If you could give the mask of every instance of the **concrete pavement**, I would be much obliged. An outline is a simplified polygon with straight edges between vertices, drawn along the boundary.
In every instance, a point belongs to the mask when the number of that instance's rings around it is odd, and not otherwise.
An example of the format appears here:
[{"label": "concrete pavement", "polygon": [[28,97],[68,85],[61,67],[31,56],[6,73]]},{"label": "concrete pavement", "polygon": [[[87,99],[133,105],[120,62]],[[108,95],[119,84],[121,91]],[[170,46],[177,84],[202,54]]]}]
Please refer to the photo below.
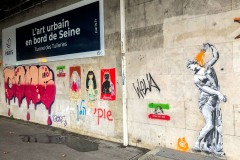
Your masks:
[{"label": "concrete pavement", "polygon": [[143,149],[135,147],[122,147],[122,144],[110,142],[98,139],[88,137],[72,133],[61,129],[28,122],[19,120],[11,119],[4,117],[0,116],[0,160],[138,160],[136,159],[143,160],[218,160],[218,158],[211,155],[205,155],[194,153],[189,153],[181,152],[167,148],[163,148],[159,147],[150,151],[146,149]]},{"label": "concrete pavement", "polygon": [[159,147],[157,148],[152,150],[147,153],[139,158],[139,160],[217,160],[226,159],[226,157],[221,157],[223,158],[215,157],[214,155],[208,154],[210,155],[197,153],[182,152],[175,150],[167,148]]},{"label": "concrete pavement", "polygon": [[148,150],[141,149],[133,147],[121,147],[121,144],[109,142],[102,140],[87,137],[75,134],[59,129],[50,126],[46,126],[27,122],[19,120],[13,120],[4,117],[0,117],[0,160],[136,160],[148,151]]}]

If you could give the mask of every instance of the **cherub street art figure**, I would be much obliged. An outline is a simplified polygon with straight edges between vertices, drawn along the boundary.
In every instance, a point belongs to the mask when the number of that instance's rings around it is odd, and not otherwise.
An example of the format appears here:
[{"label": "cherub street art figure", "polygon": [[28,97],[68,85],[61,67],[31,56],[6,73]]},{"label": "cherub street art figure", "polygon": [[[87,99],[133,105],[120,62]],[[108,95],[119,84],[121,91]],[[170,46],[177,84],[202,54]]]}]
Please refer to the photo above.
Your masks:
[{"label": "cherub street art figure", "polygon": [[[194,71],[194,83],[198,88],[200,92],[199,101],[199,108],[205,120],[205,125],[200,132],[196,142],[194,146],[193,151],[205,152],[212,153],[219,156],[223,156],[226,154],[223,152],[222,129],[222,117],[221,110],[220,105],[219,107],[220,102],[227,102],[227,97],[220,92],[220,85],[219,87],[217,76],[213,67],[219,58],[219,54],[215,46],[208,43],[204,44],[201,51],[194,60],[189,60],[187,64],[187,68]],[[203,58],[207,49],[211,49],[212,53],[212,58],[208,62],[204,63]]]}]

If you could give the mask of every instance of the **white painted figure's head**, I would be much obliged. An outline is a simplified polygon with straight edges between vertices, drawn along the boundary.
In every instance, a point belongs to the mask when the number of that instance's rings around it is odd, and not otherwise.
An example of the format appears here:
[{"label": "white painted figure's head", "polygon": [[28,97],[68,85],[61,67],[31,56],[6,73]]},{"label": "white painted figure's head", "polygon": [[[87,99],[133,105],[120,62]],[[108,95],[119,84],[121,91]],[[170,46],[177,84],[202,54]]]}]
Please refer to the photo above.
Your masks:
[{"label": "white painted figure's head", "polygon": [[198,61],[192,60],[188,60],[187,64],[187,68],[192,71],[196,71],[199,67],[202,67],[196,62]]}]

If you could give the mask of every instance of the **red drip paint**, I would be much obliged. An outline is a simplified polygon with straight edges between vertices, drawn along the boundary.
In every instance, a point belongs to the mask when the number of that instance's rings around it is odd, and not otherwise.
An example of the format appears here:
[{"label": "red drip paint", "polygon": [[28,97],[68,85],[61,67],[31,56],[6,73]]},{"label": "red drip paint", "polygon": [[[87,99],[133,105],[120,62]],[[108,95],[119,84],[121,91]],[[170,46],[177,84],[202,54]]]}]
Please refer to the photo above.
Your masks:
[{"label": "red drip paint", "polygon": [[53,102],[55,98],[56,90],[56,88],[54,84],[48,84],[46,87],[46,89],[44,85],[39,85],[39,90],[41,97],[41,102],[45,105],[46,109],[50,109],[51,105]]},{"label": "red drip paint", "polygon": [[37,103],[41,102],[40,101],[40,99],[38,87],[40,85],[31,85],[27,84],[29,85],[25,85],[25,93],[24,91],[26,99],[28,107],[29,107],[31,100],[32,100],[33,105],[34,103],[35,110],[36,108]]},{"label": "red drip paint", "polygon": [[10,108],[8,108],[8,116],[10,116],[11,115]]},{"label": "red drip paint", "polygon": [[[14,98],[14,102],[15,102],[15,98],[17,98],[19,107],[21,106],[23,98],[25,97],[27,102],[28,109],[31,102],[31,100],[34,105],[36,110],[36,108],[37,104],[42,103],[43,103],[48,111],[48,114],[51,114],[51,106],[54,101],[56,93],[56,89],[55,84],[53,78],[54,78],[53,73],[47,66],[41,66],[41,68],[36,66],[25,66],[27,67],[22,66],[22,68],[17,67],[16,69],[12,68],[13,69],[5,68],[4,71],[4,80],[5,90],[6,102],[7,100],[9,105],[11,100]],[[50,125],[52,124],[51,119],[52,118],[48,118],[48,124]],[[45,74],[46,74],[48,78],[44,77],[42,71],[43,70],[45,70]],[[26,72],[17,73],[24,68]],[[28,113],[26,118],[30,120],[30,114]],[[8,113],[10,117],[10,108],[8,112]],[[17,80],[19,81],[14,81]]]},{"label": "red drip paint", "polygon": [[31,87],[32,101],[33,105],[34,104],[36,110],[36,108],[37,103],[39,103],[40,102],[39,89],[38,90],[39,86],[40,85],[31,85],[30,89]]},{"label": "red drip paint", "polygon": [[13,84],[11,88],[10,89],[8,82],[5,81],[4,86],[5,84],[5,94],[7,101],[8,99],[8,104],[10,104],[10,100],[14,97],[14,86]]},{"label": "red drip paint", "polygon": [[27,103],[28,109],[30,104],[32,97],[31,90],[31,86],[29,85],[25,85],[25,96]]},{"label": "red drip paint", "polygon": [[151,119],[155,119],[164,120],[170,120],[170,116],[166,115],[161,114],[163,115],[154,114],[150,114],[147,116]]},{"label": "red drip paint", "polygon": [[27,121],[31,120],[30,119],[30,113],[28,111],[26,117]]},{"label": "red drip paint", "polygon": [[15,85],[16,90],[15,93],[16,98],[17,96],[18,102],[19,107],[20,107],[23,99],[25,95],[25,88],[24,90],[25,86],[24,84],[19,84],[21,85]]},{"label": "red drip paint", "polygon": [[50,115],[48,117],[48,121],[47,122],[49,126],[50,124],[51,126],[52,122]]}]

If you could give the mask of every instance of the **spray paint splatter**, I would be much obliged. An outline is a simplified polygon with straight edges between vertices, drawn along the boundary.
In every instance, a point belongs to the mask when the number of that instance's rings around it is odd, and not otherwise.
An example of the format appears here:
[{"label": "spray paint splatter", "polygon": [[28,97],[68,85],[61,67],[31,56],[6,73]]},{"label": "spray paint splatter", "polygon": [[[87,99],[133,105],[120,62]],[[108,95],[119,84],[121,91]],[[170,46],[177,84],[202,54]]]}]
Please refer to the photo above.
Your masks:
[{"label": "spray paint splatter", "polygon": [[200,66],[204,66],[205,62],[204,63],[205,52],[206,51],[202,50],[196,55],[195,59],[198,63]]}]

